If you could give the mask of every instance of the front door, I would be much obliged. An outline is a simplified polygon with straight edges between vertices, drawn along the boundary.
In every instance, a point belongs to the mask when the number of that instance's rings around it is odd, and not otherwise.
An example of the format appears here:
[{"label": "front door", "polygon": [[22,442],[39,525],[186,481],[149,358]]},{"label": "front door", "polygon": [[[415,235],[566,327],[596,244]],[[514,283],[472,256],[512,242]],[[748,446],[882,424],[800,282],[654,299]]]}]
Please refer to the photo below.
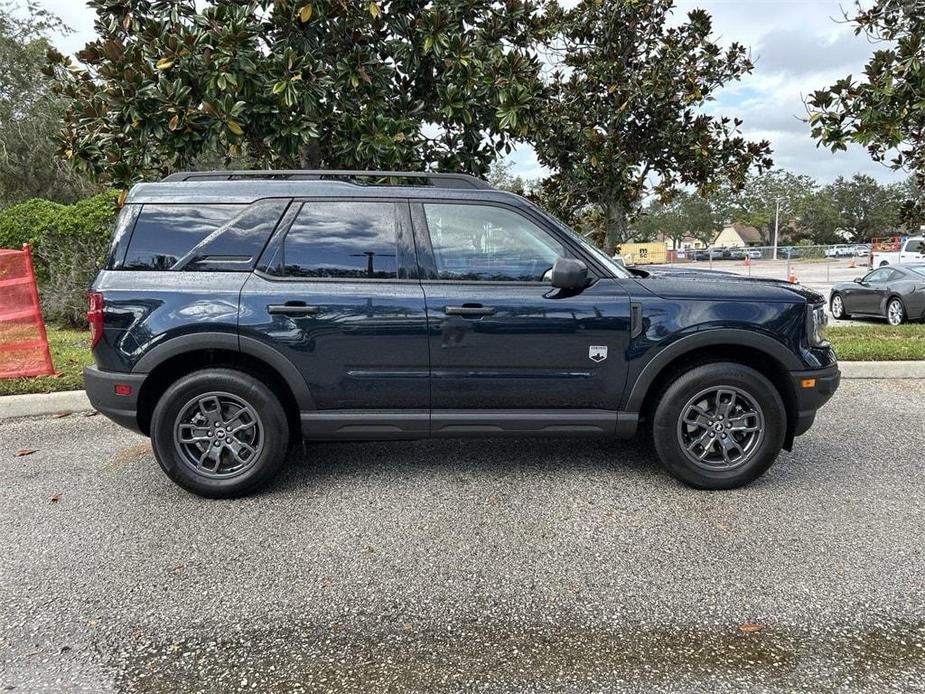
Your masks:
[{"label": "front door", "polygon": [[500,205],[453,202],[423,202],[413,206],[415,233],[425,275],[423,283],[427,306],[431,371],[432,432],[436,435],[467,432],[540,430],[566,432],[610,427],[623,390],[626,374],[625,353],[629,336],[629,298],[617,279],[594,277],[590,286],[579,292],[554,289],[546,279],[557,256],[575,257],[567,242],[515,208]]},{"label": "front door", "polygon": [[380,437],[427,434],[429,411],[427,328],[424,295],[419,280],[406,202],[313,200],[299,203],[289,230],[278,233],[267,250],[264,270],[251,276],[242,290],[239,327],[241,337],[256,339],[279,351],[299,369],[308,387],[315,410],[303,413],[303,430],[308,436],[330,437],[367,435]]},{"label": "front door", "polygon": [[881,312],[881,304],[885,297],[888,282],[893,273],[890,268],[884,267],[871,272],[863,278],[863,283],[849,293],[846,303],[846,311],[853,312],[875,314]]}]

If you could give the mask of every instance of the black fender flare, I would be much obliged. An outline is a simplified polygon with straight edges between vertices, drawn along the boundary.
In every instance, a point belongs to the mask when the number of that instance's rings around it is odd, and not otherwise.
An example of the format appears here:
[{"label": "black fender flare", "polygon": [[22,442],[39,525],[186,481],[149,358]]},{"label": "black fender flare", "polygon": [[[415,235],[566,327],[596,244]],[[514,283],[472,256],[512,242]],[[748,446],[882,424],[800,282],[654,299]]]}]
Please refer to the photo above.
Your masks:
[{"label": "black fender flare", "polygon": [[275,349],[256,339],[231,333],[211,332],[201,332],[174,337],[148,351],[134,366],[132,373],[147,374],[169,359],[191,352],[212,349],[219,349],[246,354],[265,363],[279,374],[291,390],[300,410],[315,410],[314,401],[303,376],[296,366],[287,358]]},{"label": "black fender flare", "polygon": [[636,413],[640,412],[645,398],[651,386],[666,367],[677,358],[696,349],[712,346],[742,345],[763,352],[783,366],[786,370],[797,371],[806,368],[799,358],[779,342],[764,334],[738,329],[723,329],[706,330],[683,337],[663,348],[642,368],[631,389],[623,410]]}]

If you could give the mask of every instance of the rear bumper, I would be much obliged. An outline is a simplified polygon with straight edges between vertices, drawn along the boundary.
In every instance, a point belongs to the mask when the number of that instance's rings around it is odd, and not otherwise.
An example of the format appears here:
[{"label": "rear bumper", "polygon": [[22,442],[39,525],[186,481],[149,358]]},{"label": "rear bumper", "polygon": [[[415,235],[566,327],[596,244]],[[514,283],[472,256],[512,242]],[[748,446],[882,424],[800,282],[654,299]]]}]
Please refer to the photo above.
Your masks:
[{"label": "rear bumper", "polygon": [[[137,404],[138,394],[147,374],[136,374],[101,371],[96,366],[85,367],[83,374],[86,393],[93,407],[111,420],[131,430],[141,433],[137,418]],[[116,393],[116,386],[127,386],[130,390],[129,394],[121,395]]]},{"label": "rear bumper", "polygon": [[791,376],[797,399],[797,415],[795,429],[793,435],[798,436],[806,432],[813,424],[817,410],[823,406],[832,396],[839,386],[841,375],[837,365],[825,369],[791,372]]}]

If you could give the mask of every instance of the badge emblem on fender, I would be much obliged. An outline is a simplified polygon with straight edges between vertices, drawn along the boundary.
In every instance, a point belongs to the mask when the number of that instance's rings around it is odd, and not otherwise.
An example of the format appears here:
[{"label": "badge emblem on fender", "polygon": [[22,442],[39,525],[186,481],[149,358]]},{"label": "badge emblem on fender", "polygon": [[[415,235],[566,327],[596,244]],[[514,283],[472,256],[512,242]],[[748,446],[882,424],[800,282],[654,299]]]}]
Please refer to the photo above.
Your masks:
[{"label": "badge emblem on fender", "polygon": [[592,361],[597,362],[601,362],[607,358],[608,350],[608,346],[589,346],[589,357]]}]

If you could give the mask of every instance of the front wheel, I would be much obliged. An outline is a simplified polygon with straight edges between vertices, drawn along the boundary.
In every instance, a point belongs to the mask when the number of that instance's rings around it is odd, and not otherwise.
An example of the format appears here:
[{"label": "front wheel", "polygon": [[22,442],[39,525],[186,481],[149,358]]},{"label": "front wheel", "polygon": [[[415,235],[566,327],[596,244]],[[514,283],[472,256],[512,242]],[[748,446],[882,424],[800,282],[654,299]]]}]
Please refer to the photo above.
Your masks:
[{"label": "front wheel", "polygon": [[180,486],[201,496],[219,498],[241,496],[257,490],[273,477],[285,458],[289,436],[289,426],[283,407],[266,385],[250,375],[237,370],[216,368],[194,372],[180,379],[168,388],[158,401],[152,417],[151,440],[155,457],[166,474]]},{"label": "front wheel", "polygon": [[831,299],[830,308],[833,317],[837,320],[847,319],[851,317],[845,310],[843,298],[838,294],[834,294]]},{"label": "front wheel", "polygon": [[738,363],[716,362],[696,367],[679,376],[662,395],[656,407],[653,419],[654,446],[661,461],[672,475],[688,485],[703,489],[730,489],[746,485],[764,473],[776,459],[782,447],[786,432],[786,411],[780,395],[774,385],[758,371]]},{"label": "front wheel", "polygon": [[888,302],[887,309],[887,320],[890,325],[897,326],[905,322],[906,318],[905,310],[902,301],[898,298],[893,298]]}]

